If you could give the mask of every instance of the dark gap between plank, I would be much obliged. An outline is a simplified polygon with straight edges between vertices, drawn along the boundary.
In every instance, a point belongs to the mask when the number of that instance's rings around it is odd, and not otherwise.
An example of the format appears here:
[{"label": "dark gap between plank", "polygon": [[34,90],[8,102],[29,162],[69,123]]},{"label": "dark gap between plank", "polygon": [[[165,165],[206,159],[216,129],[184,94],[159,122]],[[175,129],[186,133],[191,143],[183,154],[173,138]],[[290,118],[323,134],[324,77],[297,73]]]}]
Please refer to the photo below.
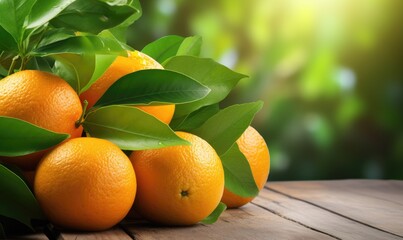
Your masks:
[{"label": "dark gap between plank", "polygon": [[118,225],[131,239],[136,240],[136,238],[135,233],[131,232],[126,226],[120,223]]}]

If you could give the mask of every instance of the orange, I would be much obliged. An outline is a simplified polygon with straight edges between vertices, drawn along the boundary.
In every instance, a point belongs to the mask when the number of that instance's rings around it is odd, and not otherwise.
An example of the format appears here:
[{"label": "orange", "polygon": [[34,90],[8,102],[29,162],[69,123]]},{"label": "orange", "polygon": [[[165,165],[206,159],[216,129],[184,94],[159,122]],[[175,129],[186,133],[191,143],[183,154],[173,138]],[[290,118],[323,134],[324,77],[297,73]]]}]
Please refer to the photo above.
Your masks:
[{"label": "orange", "polygon": [[[88,108],[90,108],[96,103],[112,84],[122,77],[128,74],[139,70],[148,69],[163,69],[163,67],[156,61],[147,55],[138,51],[132,51],[128,53],[128,57],[118,56],[114,62],[110,66],[102,76],[87,90],[80,95],[81,101],[88,100]],[[140,108],[144,111],[154,116],[165,123],[169,124],[173,116],[175,108],[175,105],[171,104],[166,105],[152,106],[141,106]]]},{"label": "orange", "polygon": [[[25,70],[13,74],[5,78],[0,81],[0,116],[7,116],[21,119],[56,132],[70,134],[72,138],[81,136],[83,129],[75,126],[75,122],[79,119],[82,112],[82,108],[79,97],[66,81],[53,74],[35,70]],[[24,169],[33,169],[46,151],[32,154],[21,157],[2,158],[4,161],[15,164]]]},{"label": "orange", "polygon": [[[266,183],[268,176],[270,168],[270,158],[269,151],[264,139],[253,127],[249,126],[246,130],[236,142],[239,146],[240,150],[245,156],[250,165],[255,182],[259,190],[263,188]],[[226,189],[225,188],[223,197],[221,201],[226,204],[228,208],[236,208],[244,205],[248,203],[253,200],[253,197],[242,197],[238,196],[231,192]]]},{"label": "orange", "polygon": [[206,141],[192,134],[183,132],[177,132],[178,136],[190,142],[190,146],[175,146],[158,149],[136,151],[131,154],[130,158],[136,172],[138,187],[136,199],[134,205],[134,210],[148,220],[159,223],[169,225],[192,225],[202,220],[210,214],[218,205],[222,196],[224,187],[224,173],[221,161],[215,151]]},{"label": "orange", "polygon": [[151,106],[135,106],[138,108],[152,115],[157,118],[161,121],[167,124],[169,124],[171,121],[174,114],[175,109],[175,105],[171,104],[167,105],[163,105]]},{"label": "orange", "polygon": [[123,219],[132,206],[136,192],[136,182],[135,173],[128,157],[115,145],[107,140],[86,137],[73,139],[59,145],[43,158],[38,166],[34,183],[34,189],[35,195],[43,211],[50,221],[56,225],[65,228],[70,229],[94,231],[107,229],[113,226]]}]

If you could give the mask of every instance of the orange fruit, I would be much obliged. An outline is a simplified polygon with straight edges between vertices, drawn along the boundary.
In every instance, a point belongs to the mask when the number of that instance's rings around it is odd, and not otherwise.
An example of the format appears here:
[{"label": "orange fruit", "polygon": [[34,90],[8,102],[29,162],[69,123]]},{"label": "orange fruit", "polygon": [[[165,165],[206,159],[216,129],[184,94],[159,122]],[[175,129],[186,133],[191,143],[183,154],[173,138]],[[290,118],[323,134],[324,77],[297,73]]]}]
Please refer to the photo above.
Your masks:
[{"label": "orange fruit", "polygon": [[[270,157],[268,148],[264,139],[253,127],[249,126],[246,130],[236,142],[238,145],[240,150],[245,156],[250,165],[255,182],[259,190],[263,188],[266,183],[268,176],[270,168]],[[248,203],[253,200],[253,197],[242,197],[234,194],[226,189],[225,188],[223,196],[221,201],[226,204],[228,208],[236,208],[244,205]]]},{"label": "orange fruit", "polygon": [[[163,67],[156,61],[147,55],[138,51],[132,51],[128,53],[128,57],[118,56],[115,61],[111,64],[104,74],[87,90],[79,95],[82,101],[87,100],[88,102],[88,108],[90,108],[96,103],[112,84],[122,77],[128,74],[139,70],[148,69],[163,69]],[[152,106],[143,106],[139,107],[144,111],[154,116],[165,123],[169,124],[173,116],[175,108],[175,105],[171,104],[166,105]]]},{"label": "orange fruit", "polygon": [[169,104],[167,105],[147,106],[135,106],[138,108],[152,115],[161,121],[167,124],[169,124],[171,121],[174,114],[175,109],[175,105],[171,104]]},{"label": "orange fruit", "polygon": [[136,198],[134,205],[134,210],[148,220],[159,223],[169,225],[192,225],[202,220],[210,214],[218,205],[222,196],[224,187],[224,176],[223,167],[221,161],[213,148],[204,140],[192,134],[183,132],[177,132],[178,136],[190,142],[190,146],[175,146],[158,149],[135,151],[129,156],[136,172],[138,187]]},{"label": "orange fruit", "polygon": [[136,192],[136,182],[135,173],[128,157],[115,145],[107,140],[87,137],[72,139],[58,146],[42,159],[37,168],[34,184],[35,195],[43,211],[50,221],[58,226],[70,229],[95,231],[108,229],[116,224],[124,218],[132,206]]},{"label": "orange fruit", "polygon": [[[72,138],[81,136],[83,130],[81,126],[77,128],[74,123],[79,119],[82,112],[82,108],[79,97],[66,81],[53,74],[35,70],[25,70],[13,74],[5,78],[0,81],[0,116],[7,116],[21,119],[47,129],[57,132],[70,134]],[[39,152],[20,157],[10,157],[8,158],[2,157],[2,160],[9,163],[15,164],[24,169],[33,169],[46,151]]]}]

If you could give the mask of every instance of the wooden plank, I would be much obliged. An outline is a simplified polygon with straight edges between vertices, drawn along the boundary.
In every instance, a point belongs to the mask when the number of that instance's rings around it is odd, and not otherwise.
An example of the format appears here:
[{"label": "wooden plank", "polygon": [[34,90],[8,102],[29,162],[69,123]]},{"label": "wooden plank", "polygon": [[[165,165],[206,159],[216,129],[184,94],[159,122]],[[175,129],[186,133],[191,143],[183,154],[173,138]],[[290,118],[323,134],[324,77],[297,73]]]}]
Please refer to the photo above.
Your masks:
[{"label": "wooden plank", "polygon": [[13,240],[11,239],[26,240],[48,240],[48,238],[45,234],[41,233],[37,233],[33,234],[25,235],[15,236],[11,236],[6,239]]},{"label": "wooden plank", "polygon": [[96,232],[67,232],[61,233],[60,237],[57,239],[70,240],[129,240],[133,239],[120,228],[116,227],[106,231]]},{"label": "wooden plank", "polygon": [[358,180],[340,180],[336,181],[318,181],[296,182],[277,182],[269,183],[265,186],[269,189],[306,202],[330,211],[335,214],[345,217],[363,224],[398,236],[403,237],[403,181]]},{"label": "wooden plank", "polygon": [[225,211],[218,221],[214,224],[210,225],[199,224],[189,227],[170,227],[156,226],[147,222],[135,222],[127,223],[123,226],[127,231],[131,232],[137,240],[170,239],[316,239],[325,240],[334,238],[330,236],[305,227],[295,222],[289,221],[253,204],[249,204],[239,209],[233,209]]},{"label": "wooden plank", "polygon": [[387,233],[383,232],[335,214],[323,209],[302,201],[297,200],[275,192],[265,189],[261,191],[258,197],[253,200],[253,203],[279,215],[296,222],[300,223],[318,231],[325,232],[339,239],[354,239],[358,240],[377,239],[401,239],[400,237]]}]

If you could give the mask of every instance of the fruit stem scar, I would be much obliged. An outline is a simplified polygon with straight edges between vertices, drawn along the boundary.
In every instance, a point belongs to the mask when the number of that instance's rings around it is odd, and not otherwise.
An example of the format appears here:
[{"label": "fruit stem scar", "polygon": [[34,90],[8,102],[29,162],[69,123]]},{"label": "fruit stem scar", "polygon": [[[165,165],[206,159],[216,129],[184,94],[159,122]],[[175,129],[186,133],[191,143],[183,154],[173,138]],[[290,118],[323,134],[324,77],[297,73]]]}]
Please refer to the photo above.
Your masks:
[{"label": "fruit stem scar", "polygon": [[86,112],[88,104],[88,102],[89,101],[85,100],[83,102],[84,106],[83,104],[83,109],[82,113],[80,117],[75,123],[75,127],[78,128],[84,121],[84,116]]},{"label": "fruit stem scar", "polygon": [[189,195],[189,194],[188,190],[181,190],[181,193],[180,193],[182,197],[188,197]]}]

